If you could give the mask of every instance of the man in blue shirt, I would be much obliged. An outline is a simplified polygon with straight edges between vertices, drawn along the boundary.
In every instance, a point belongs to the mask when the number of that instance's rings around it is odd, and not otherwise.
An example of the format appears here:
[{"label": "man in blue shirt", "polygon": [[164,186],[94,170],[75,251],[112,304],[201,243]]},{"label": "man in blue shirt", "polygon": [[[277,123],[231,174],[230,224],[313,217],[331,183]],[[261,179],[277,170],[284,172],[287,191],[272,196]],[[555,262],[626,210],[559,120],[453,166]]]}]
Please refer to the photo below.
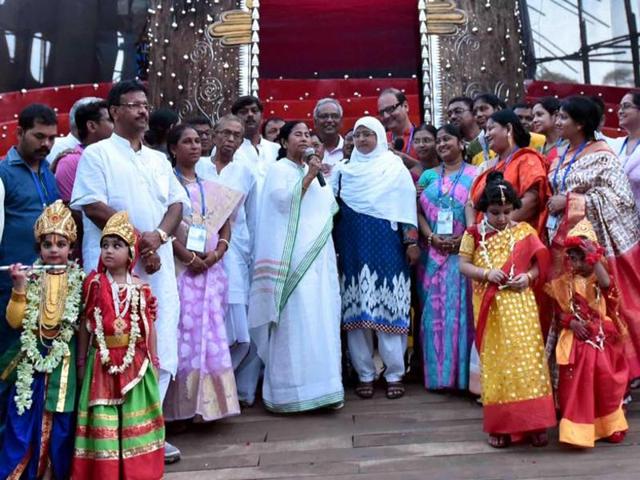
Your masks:
[{"label": "man in blue shirt", "polygon": [[[0,245],[0,265],[19,263],[31,265],[38,255],[34,248],[34,237],[33,228],[37,219],[46,206],[60,198],[55,179],[51,172],[46,157],[50,151],[57,133],[57,120],[55,112],[48,106],[40,104],[33,104],[28,106],[19,114],[17,132],[17,145],[11,148],[4,160],[0,161],[0,178],[5,188],[4,208],[5,216],[5,226]],[[11,277],[5,272],[0,272],[0,352],[2,352],[18,338],[19,332],[10,328],[5,318],[6,308],[11,292]]]}]

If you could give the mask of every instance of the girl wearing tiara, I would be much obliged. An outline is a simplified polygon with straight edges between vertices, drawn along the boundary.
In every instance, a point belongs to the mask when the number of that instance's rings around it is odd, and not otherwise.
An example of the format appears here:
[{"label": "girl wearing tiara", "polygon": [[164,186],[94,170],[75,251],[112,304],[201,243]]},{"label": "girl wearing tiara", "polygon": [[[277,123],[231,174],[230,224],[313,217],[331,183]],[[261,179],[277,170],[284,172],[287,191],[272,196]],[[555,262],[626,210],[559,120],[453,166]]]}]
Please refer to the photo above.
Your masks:
[{"label": "girl wearing tiara", "polygon": [[505,448],[513,441],[528,438],[535,447],[548,444],[546,429],[555,425],[556,421],[552,392],[533,286],[545,270],[548,260],[548,253],[532,226],[525,222],[516,223],[510,219],[513,211],[521,207],[521,201],[511,184],[505,181],[501,172],[491,172],[487,178],[487,185],[474,207],[485,215],[480,223],[467,229],[462,240],[460,250],[460,269],[463,274],[473,280],[473,302],[476,331],[476,343],[480,356],[484,421],[484,431],[489,434],[489,444],[496,448]]},{"label": "girl wearing tiara", "polygon": [[163,477],[164,461],[164,426],[156,372],[158,364],[154,323],[156,303],[149,286],[131,274],[137,259],[136,234],[125,212],[118,212],[108,220],[102,232],[100,244],[101,252],[97,270],[91,272],[84,285],[85,315],[79,334],[78,377],[83,380],[79,401],[72,479],[159,479]]}]

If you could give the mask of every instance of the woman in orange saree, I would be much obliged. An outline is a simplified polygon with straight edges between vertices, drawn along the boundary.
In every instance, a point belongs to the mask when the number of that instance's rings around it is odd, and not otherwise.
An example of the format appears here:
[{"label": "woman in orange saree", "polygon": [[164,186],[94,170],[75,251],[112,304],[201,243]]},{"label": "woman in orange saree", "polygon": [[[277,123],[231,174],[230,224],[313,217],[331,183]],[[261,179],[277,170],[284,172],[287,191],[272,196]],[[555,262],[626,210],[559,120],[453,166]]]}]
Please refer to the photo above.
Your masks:
[{"label": "woman in orange saree", "polygon": [[[502,172],[504,179],[513,186],[523,206],[514,211],[512,218],[515,222],[523,221],[529,223],[539,234],[543,234],[546,217],[545,205],[550,192],[546,178],[547,174],[544,157],[537,151],[528,147],[530,140],[530,134],[525,130],[517,116],[510,110],[502,110],[493,114],[487,122],[487,137],[491,149],[497,153],[497,157],[484,164],[484,171],[479,174],[472,187],[470,198],[474,204],[478,202],[486,186],[488,175],[494,171]],[[477,213],[477,222],[482,221],[482,213]]]},{"label": "woman in orange saree", "polygon": [[473,303],[476,328],[476,344],[480,355],[484,425],[484,431],[489,433],[489,444],[496,448],[504,448],[512,441],[528,436],[535,447],[547,445],[546,429],[555,425],[556,421],[550,378],[545,358],[538,311],[532,286],[546,269],[549,254],[532,227],[526,222],[511,221],[512,212],[521,206],[518,194],[499,172],[492,172],[488,177],[488,184],[475,207],[486,214],[482,222],[467,229],[462,240],[460,250],[460,271],[473,280]]},{"label": "woman in orange saree", "polygon": [[[593,226],[599,243],[603,248],[615,283],[620,286],[620,315],[630,331],[623,347],[629,366],[630,380],[640,377],[640,362],[638,356],[640,349],[640,240],[640,221],[629,182],[616,155],[604,141],[595,141],[594,136],[599,117],[596,105],[586,97],[571,97],[563,102],[556,122],[562,136],[570,142],[569,148],[550,166],[549,177],[553,193],[548,203],[549,217],[547,224],[552,253],[551,278],[555,278],[561,273],[564,254],[564,245],[568,232],[583,219],[587,218]],[[548,351],[553,352],[558,331],[555,319],[549,334]]]}]

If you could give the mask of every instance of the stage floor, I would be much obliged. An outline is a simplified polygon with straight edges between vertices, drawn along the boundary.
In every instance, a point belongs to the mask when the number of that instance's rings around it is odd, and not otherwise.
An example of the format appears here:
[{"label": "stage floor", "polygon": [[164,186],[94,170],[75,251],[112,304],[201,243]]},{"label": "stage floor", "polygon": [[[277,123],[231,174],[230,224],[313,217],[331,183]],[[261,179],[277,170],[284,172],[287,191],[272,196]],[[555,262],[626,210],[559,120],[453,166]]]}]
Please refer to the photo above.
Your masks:
[{"label": "stage floor", "polygon": [[551,432],[549,447],[516,446],[505,450],[497,450],[488,446],[481,428],[482,409],[473,400],[462,397],[426,393],[419,385],[410,385],[404,398],[392,401],[386,399],[380,388],[372,400],[361,400],[349,391],[345,407],[338,412],[318,412],[290,416],[270,415],[260,404],[246,410],[240,416],[204,425],[191,425],[183,433],[169,433],[167,438],[182,450],[182,461],[167,467],[166,479],[197,480],[283,479],[314,478],[326,480],[345,480],[506,479],[637,479],[640,473],[640,390],[635,391],[636,402],[631,406],[628,416],[630,431],[622,445],[599,444],[593,450],[579,451],[557,444],[557,432]]}]

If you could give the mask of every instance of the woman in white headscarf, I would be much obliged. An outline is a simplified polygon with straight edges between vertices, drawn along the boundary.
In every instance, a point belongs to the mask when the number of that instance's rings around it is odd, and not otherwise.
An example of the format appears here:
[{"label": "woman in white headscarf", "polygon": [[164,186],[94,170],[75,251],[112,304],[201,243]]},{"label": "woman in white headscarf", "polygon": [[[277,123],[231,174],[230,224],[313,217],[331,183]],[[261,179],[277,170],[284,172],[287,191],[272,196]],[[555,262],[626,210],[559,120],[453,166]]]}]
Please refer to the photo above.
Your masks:
[{"label": "woman in white headscarf", "polygon": [[377,374],[373,358],[373,331],[377,334],[379,352],[386,367],[384,373],[387,384],[386,398],[394,399],[403,396],[404,353],[409,326],[410,298],[411,294],[409,264],[414,264],[419,259],[420,251],[417,245],[417,227],[416,190],[410,174],[399,157],[390,152],[383,125],[374,117],[364,117],[356,122],[354,129],[355,148],[349,161],[336,166],[336,174],[332,176],[334,190],[340,205],[340,214],[334,231],[341,275],[342,299],[342,326],[347,331],[349,352],[352,363],[359,376],[356,394],[363,398],[370,398],[374,394],[373,383]]}]

